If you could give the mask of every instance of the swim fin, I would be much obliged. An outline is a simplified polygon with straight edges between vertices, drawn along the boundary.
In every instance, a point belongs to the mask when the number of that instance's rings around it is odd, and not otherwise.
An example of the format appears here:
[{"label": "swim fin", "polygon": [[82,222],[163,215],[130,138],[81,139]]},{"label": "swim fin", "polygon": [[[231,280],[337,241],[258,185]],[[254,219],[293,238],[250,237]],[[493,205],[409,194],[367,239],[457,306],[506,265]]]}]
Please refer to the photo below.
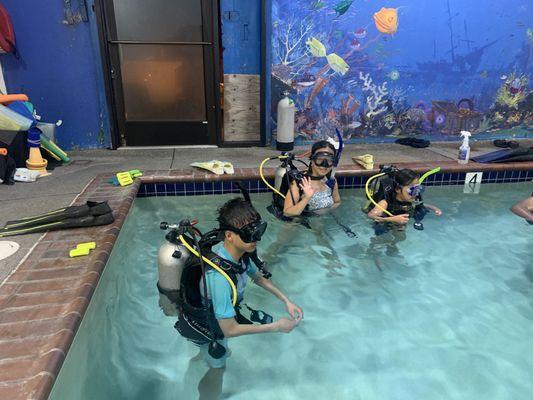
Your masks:
[{"label": "swim fin", "polygon": [[24,218],[18,220],[10,221],[5,224],[4,229],[18,229],[30,227],[38,225],[43,225],[60,221],[70,218],[78,218],[88,216],[98,216],[110,213],[112,211],[107,203],[108,202],[99,202],[87,201],[86,204],[79,206],[71,206],[52,211],[41,215]]},{"label": "swim fin", "polygon": [[31,226],[23,226],[0,229],[0,237],[4,237],[27,234],[44,232],[47,231],[71,228],[88,227],[111,224],[115,220],[111,212],[105,214],[96,216],[92,215],[80,216],[72,218],[65,218],[58,221],[54,221]]},{"label": "swim fin", "polygon": [[497,163],[512,162],[529,161],[533,161],[533,146],[528,148],[523,148],[509,149],[499,150],[471,158],[474,161],[480,163]]},{"label": "swim fin", "polygon": [[226,161],[212,160],[211,162],[221,165],[225,174],[234,174],[234,167],[231,162]]},{"label": "swim fin", "polygon": [[221,175],[224,174],[224,168],[220,163],[215,160],[210,160],[212,161],[204,162],[195,162],[190,164],[190,167],[191,166],[207,170],[217,175]]}]

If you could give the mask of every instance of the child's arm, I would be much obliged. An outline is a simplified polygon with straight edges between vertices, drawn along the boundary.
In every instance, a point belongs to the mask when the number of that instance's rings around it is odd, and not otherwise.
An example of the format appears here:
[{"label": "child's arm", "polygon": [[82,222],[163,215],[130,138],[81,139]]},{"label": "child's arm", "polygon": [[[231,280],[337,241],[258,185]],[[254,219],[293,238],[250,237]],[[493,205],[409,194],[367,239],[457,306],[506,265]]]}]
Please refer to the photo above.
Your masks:
[{"label": "child's arm", "polygon": [[396,215],[394,216],[382,217],[383,211],[387,209],[388,204],[386,200],[382,200],[376,204],[379,204],[373,208],[367,215],[370,218],[378,222],[392,222],[400,225],[404,225],[408,223],[409,219],[409,215],[407,214]]},{"label": "child's arm", "polygon": [[332,194],[333,199],[336,206],[340,205],[341,201],[337,180],[335,183]]},{"label": "child's arm", "polygon": [[511,209],[512,212],[517,215],[525,219],[530,223],[532,223],[533,221],[533,197],[524,200],[514,205]]},{"label": "child's arm", "polygon": [[427,209],[431,210],[436,214],[434,215],[440,216],[442,215],[442,211],[437,207],[433,205],[424,203],[424,205]]}]

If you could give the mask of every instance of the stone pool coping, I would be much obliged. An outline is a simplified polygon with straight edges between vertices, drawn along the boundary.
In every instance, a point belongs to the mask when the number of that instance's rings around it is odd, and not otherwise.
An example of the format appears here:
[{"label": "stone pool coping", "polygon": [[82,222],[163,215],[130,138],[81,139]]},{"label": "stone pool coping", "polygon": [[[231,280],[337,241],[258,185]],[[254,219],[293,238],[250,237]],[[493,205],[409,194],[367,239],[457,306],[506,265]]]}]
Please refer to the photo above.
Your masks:
[{"label": "stone pool coping", "polygon": [[[216,175],[192,169],[145,171],[141,180],[137,179],[131,186],[116,187],[106,183],[113,173],[96,175],[75,200],[73,204],[81,204],[88,200],[101,201],[107,200],[114,212],[115,222],[108,226],[75,229],[45,233],[36,243],[30,252],[0,286],[0,399],[47,399],[102,273],[121,228],[142,183],[151,183],[232,180],[254,180],[260,178],[257,169],[236,167],[234,175]],[[410,168],[422,173],[439,165],[443,172],[522,170],[533,170],[533,163],[480,164],[472,162],[466,165],[460,165],[453,161],[418,163],[394,163],[401,168]],[[97,247],[88,257],[68,258],[68,250],[79,242],[96,241]],[[355,165],[341,165],[337,170],[337,175],[352,176],[366,176],[378,173],[377,169],[367,171]],[[275,168],[265,168],[265,177],[273,179]]]}]

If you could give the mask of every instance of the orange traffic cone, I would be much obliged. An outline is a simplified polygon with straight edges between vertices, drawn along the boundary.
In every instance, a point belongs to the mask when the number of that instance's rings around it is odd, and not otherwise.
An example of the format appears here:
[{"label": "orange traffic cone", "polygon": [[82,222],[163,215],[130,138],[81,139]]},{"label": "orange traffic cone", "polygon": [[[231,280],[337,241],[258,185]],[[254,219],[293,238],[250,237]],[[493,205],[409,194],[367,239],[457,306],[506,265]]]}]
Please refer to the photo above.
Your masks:
[{"label": "orange traffic cone", "polygon": [[48,174],[46,168],[48,161],[43,158],[40,151],[40,147],[31,147],[29,153],[29,158],[26,162],[27,169],[40,171],[41,175]]},{"label": "orange traffic cone", "polygon": [[29,152],[29,158],[26,162],[26,165],[29,170],[36,170],[40,172],[41,176],[48,175],[46,168],[48,161],[43,159],[42,155],[40,151],[40,131],[32,128],[28,132],[28,143],[30,147]]}]

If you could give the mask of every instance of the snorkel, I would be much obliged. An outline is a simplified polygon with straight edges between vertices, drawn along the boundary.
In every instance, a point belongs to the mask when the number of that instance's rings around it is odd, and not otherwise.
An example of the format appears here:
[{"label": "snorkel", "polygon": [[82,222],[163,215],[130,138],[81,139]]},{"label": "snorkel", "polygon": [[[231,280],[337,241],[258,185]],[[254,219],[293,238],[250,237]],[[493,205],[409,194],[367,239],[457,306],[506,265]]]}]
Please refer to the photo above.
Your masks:
[{"label": "snorkel", "polygon": [[338,141],[337,139],[336,143],[332,138],[328,138],[328,142],[332,144],[336,150],[336,154],[334,158],[332,171],[330,173],[326,184],[333,190],[335,183],[335,177],[336,167],[338,166],[341,156],[343,149],[343,140],[342,135],[336,127],[335,129]]},{"label": "snorkel", "polygon": [[425,179],[431,175],[432,175],[441,171],[441,167],[437,167],[423,174],[419,179],[419,183],[422,184]]}]

